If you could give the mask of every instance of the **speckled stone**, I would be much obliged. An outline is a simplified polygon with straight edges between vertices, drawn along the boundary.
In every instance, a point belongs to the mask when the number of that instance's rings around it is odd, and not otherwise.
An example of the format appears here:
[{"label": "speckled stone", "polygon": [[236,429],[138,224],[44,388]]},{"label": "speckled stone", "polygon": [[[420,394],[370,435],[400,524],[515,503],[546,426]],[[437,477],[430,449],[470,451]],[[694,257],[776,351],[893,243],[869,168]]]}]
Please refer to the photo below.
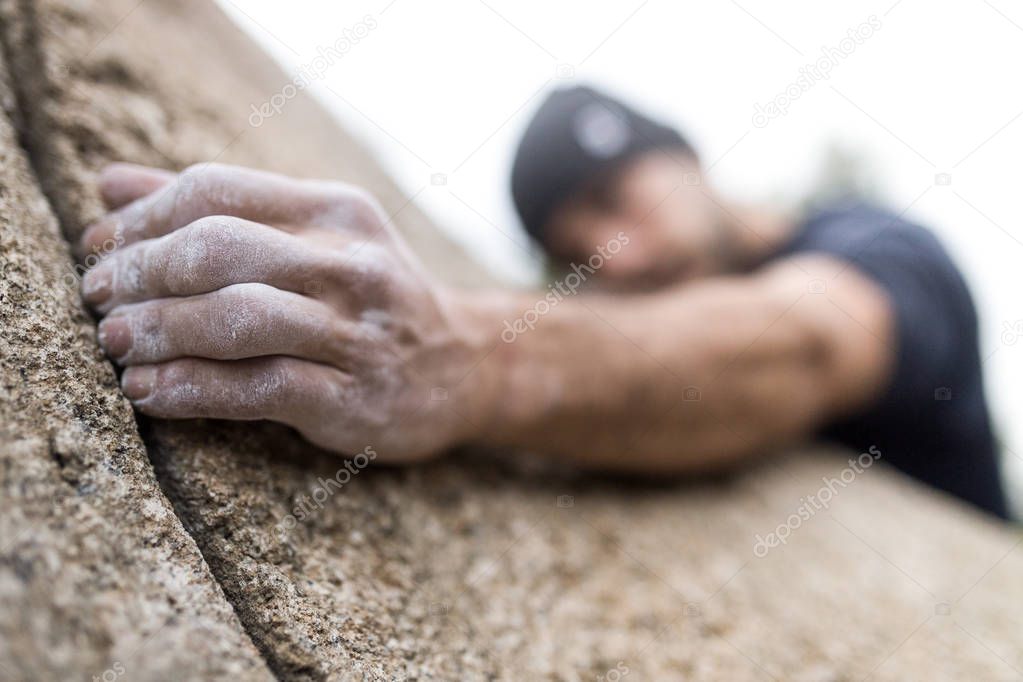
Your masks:
[{"label": "speckled stone", "polygon": [[[273,679],[191,538],[158,485],[127,401],[120,395],[112,369],[97,350],[94,324],[81,307],[68,249],[6,115],[0,113],[0,680],[90,680],[111,670],[118,678],[147,680],[222,677]],[[4,60],[0,57],[0,99],[6,112],[15,111]]]},{"label": "speckled stone", "polygon": [[[12,551],[0,566],[0,652],[21,653],[27,670],[51,659],[65,661],[53,677],[78,665],[109,665],[111,647],[131,639],[151,604],[179,603],[175,627],[152,635],[153,664],[130,679],[164,679],[163,670],[179,665],[175,678],[248,679],[260,675],[219,589],[272,672],[284,680],[578,680],[708,680],[1011,679],[1023,669],[1020,534],[875,464],[838,489],[826,508],[800,518],[805,499],[848,468],[848,454],[816,449],[774,457],[722,478],[652,483],[580,476],[524,454],[464,452],[430,465],[400,470],[370,467],[344,477],[342,460],[310,447],[285,428],[265,424],[141,421],[142,436],[174,515],[154,484],[128,408],[115,392],[112,373],[96,351],[93,325],[67,294],[55,299],[41,289],[42,273],[3,299],[3,415],[9,414],[3,472],[2,537],[16,536],[18,517],[62,530],[39,545],[40,565],[94,537],[93,552],[59,562],[72,577],[51,573],[33,588]],[[356,142],[304,93],[257,129],[248,124],[251,108],[279,92],[289,79],[208,2],[162,0],[0,0],[5,44],[18,79],[21,108],[5,100],[66,235],[74,237],[99,211],[93,172],[108,160],[123,159],[174,168],[209,159],[355,182],[373,190],[430,269],[462,285],[476,286],[488,279],[432,227]],[[16,248],[3,244],[3,269],[64,268],[70,261],[26,168],[17,193],[0,195],[3,231],[31,244]],[[38,479],[80,504],[82,481],[108,482],[133,461],[124,494],[101,486],[90,497],[99,512],[69,515]],[[207,671],[200,663],[215,640],[245,672]],[[794,527],[786,541],[760,557],[756,541],[786,523]],[[225,633],[189,639],[212,622]],[[81,573],[110,588],[84,590]],[[96,601],[114,614],[99,628]],[[0,151],[22,158],[9,136]],[[209,594],[200,605],[177,595]],[[39,379],[27,390],[21,367]],[[140,538],[152,536],[163,544],[143,547]]]}]

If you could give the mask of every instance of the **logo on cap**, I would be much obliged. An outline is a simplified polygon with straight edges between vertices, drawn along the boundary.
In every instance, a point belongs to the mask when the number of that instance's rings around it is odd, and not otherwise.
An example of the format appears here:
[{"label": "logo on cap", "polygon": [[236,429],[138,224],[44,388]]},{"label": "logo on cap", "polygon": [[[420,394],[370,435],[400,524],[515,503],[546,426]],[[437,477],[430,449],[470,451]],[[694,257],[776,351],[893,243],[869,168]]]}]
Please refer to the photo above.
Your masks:
[{"label": "logo on cap", "polygon": [[626,147],[630,138],[630,131],[624,114],[604,103],[593,102],[576,111],[573,121],[573,131],[577,141],[582,149],[592,156],[603,158],[611,158],[621,153]]}]

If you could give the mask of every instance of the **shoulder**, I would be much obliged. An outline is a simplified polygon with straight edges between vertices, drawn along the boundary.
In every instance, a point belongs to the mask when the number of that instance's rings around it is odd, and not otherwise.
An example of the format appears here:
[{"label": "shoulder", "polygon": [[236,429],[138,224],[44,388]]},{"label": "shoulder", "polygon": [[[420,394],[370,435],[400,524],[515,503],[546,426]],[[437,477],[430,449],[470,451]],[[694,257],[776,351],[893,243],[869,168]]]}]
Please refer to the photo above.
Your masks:
[{"label": "shoulder", "polygon": [[893,314],[897,357],[894,382],[899,394],[919,396],[931,392],[939,379],[973,366],[977,353],[977,317],[970,292],[959,270],[937,237],[929,230],[904,216],[869,203],[853,202],[842,205],[825,207],[808,215],[801,229],[787,248],[783,258],[794,258],[811,253],[825,253],[844,262],[847,266],[876,283],[884,293]]},{"label": "shoulder", "polygon": [[947,297],[972,311],[970,295],[958,268],[933,232],[905,216],[872,203],[861,201],[847,201],[818,208],[809,212],[790,243],[782,250],[781,257],[789,257],[807,253],[822,253],[841,259],[858,269],[896,297],[907,291],[911,297],[928,293]]},{"label": "shoulder", "polygon": [[870,202],[849,200],[829,204],[811,209],[800,224],[792,241],[787,248],[793,251],[825,249],[855,256],[865,252],[872,254],[880,253],[882,247],[895,248],[902,252],[914,252],[924,256],[947,258],[946,252],[932,232],[904,215]]}]

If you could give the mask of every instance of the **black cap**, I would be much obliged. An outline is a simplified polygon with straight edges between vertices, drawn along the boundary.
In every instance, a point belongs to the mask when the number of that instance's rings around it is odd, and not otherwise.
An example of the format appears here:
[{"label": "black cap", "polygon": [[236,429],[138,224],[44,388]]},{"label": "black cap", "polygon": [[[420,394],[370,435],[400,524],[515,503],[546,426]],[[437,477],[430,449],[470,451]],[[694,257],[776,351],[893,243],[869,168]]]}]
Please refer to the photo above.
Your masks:
[{"label": "black cap", "polygon": [[578,86],[553,91],[539,108],[526,130],[516,152],[511,179],[513,200],[524,227],[538,242],[543,243],[543,231],[554,210],[589,181],[613,170],[642,153],[660,148],[693,152],[692,148],[676,130],[653,121],[616,100],[590,87]]}]

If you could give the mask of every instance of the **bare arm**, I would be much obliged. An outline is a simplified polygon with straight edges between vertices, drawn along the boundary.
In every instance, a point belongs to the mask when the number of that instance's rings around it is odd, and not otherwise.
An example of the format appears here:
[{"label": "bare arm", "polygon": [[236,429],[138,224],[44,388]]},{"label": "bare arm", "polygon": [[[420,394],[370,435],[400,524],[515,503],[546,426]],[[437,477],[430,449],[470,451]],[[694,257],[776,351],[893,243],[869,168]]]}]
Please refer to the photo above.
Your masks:
[{"label": "bare arm", "polygon": [[[483,442],[527,447],[559,453],[596,466],[627,470],[684,470],[708,468],[803,437],[825,420],[859,408],[877,395],[891,369],[893,332],[887,301],[877,286],[840,262],[822,255],[781,262],[756,275],[716,279],[657,294],[626,299],[582,296],[562,302],[522,335],[507,334],[480,368],[493,407],[477,434]],[[512,322],[534,301],[486,298],[475,303],[487,329],[499,327],[502,314]]]},{"label": "bare arm", "polygon": [[[177,175],[132,167],[116,166],[104,174],[100,185],[115,210],[85,233],[81,250],[100,253],[83,281],[83,297],[103,316],[99,339],[110,356],[124,367],[123,390],[141,412],[163,418],[271,419],[290,425],[321,447],[350,454],[372,445],[384,461],[417,460],[464,442],[524,446],[600,467],[654,471],[709,468],[805,435],[825,419],[859,407],[877,395],[890,372],[892,327],[887,301],[874,284],[841,263],[821,256],[782,262],[756,275],[709,281],[654,295],[626,298],[579,296],[561,301],[529,331],[508,342],[504,326],[535,304],[531,297],[504,293],[464,294],[443,287],[426,274],[369,196],[347,185],[299,180],[226,166],[204,164]],[[826,293],[812,293],[810,282],[826,282]]]}]

